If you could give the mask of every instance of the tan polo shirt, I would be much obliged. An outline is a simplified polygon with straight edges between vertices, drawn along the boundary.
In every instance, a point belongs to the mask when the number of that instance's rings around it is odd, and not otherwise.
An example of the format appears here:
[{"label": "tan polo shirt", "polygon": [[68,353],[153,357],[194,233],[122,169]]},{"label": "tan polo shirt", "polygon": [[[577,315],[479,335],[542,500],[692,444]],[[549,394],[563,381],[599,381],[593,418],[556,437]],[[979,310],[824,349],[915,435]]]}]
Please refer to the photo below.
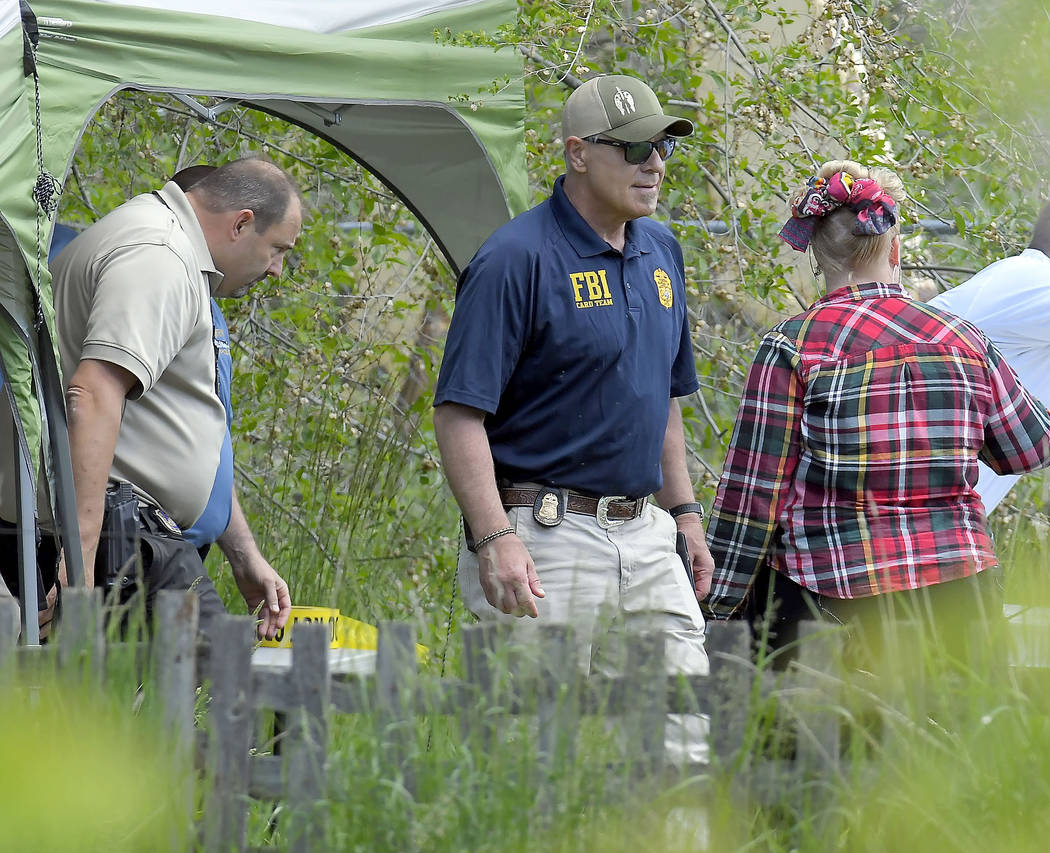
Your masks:
[{"label": "tan polo shirt", "polygon": [[148,193],[129,200],[76,238],[56,259],[52,269],[59,350],[67,382],[82,359],[89,358],[119,364],[138,378],[126,402],[110,477],[126,480],[165,509],[181,527],[188,527],[200,516],[210,495],[225,429],[224,409],[217,394],[210,296],[221,280],[194,212],[179,187],[170,181],[159,193],[165,203]]}]

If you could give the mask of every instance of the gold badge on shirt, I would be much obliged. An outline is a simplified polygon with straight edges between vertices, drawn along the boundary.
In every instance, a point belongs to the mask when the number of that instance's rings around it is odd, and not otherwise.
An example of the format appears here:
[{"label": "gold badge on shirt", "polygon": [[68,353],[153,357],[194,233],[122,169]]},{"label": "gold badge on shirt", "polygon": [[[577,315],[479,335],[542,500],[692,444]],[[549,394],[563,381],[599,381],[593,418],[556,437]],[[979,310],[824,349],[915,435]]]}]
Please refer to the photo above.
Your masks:
[{"label": "gold badge on shirt", "polygon": [[657,268],[653,274],[654,281],[656,285],[660,304],[666,308],[670,309],[673,305],[673,293],[671,280],[668,274],[661,268]]}]

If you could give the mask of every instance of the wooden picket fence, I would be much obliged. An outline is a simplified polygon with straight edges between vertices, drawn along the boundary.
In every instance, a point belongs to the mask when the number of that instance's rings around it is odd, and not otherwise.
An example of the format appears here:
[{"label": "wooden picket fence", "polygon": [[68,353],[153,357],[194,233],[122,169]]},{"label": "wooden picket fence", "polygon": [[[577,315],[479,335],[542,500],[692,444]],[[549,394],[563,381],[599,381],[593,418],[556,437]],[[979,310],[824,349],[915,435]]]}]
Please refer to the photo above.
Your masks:
[{"label": "wooden picket fence", "polygon": [[[621,716],[630,737],[623,760],[637,773],[649,776],[667,771],[664,738],[667,713],[702,713],[710,716],[711,767],[694,768],[701,773],[731,767],[735,782],[749,796],[776,798],[793,779],[838,773],[840,718],[830,706],[836,683],[830,671],[838,636],[815,624],[805,628],[794,673],[774,683],[768,673],[758,673],[749,658],[747,626],[739,622],[709,624],[706,642],[712,670],[708,676],[667,676],[663,669],[664,637],[644,634],[632,639],[622,676],[579,676],[571,630],[553,625],[540,632],[539,668],[517,678],[506,678],[506,659],[494,651],[506,645],[506,626],[474,625],[462,629],[466,678],[439,678],[419,672],[413,626],[394,622],[381,623],[374,674],[342,675],[330,672],[327,626],[297,624],[290,668],[281,672],[252,666],[255,632],[251,617],[221,616],[207,652],[196,647],[197,599],[192,593],[166,592],[158,595],[149,654],[153,694],[174,747],[177,766],[196,757],[209,793],[197,833],[207,851],[245,850],[249,797],[283,801],[281,835],[292,850],[323,849],[327,830],[324,809],[316,806],[328,796],[327,755],[331,715],[372,713],[382,729],[385,766],[411,796],[415,788],[415,719],[445,714],[460,721],[461,730],[484,749],[497,738],[500,715],[482,712],[498,704],[502,715],[534,714],[539,720],[537,760],[553,771],[556,763],[574,760],[581,717],[592,714]],[[0,673],[53,656],[60,672],[73,672],[101,684],[106,674],[101,600],[86,590],[65,591],[62,622],[54,643],[34,649],[0,644]],[[794,716],[798,731],[788,760],[756,759],[741,753],[749,712],[773,690]],[[259,712],[281,715],[280,755],[252,755]],[[196,687],[210,684],[205,727],[195,725]],[[181,793],[188,821],[194,818],[195,801],[192,785]],[[0,600],[0,626],[12,615],[9,601]]]}]

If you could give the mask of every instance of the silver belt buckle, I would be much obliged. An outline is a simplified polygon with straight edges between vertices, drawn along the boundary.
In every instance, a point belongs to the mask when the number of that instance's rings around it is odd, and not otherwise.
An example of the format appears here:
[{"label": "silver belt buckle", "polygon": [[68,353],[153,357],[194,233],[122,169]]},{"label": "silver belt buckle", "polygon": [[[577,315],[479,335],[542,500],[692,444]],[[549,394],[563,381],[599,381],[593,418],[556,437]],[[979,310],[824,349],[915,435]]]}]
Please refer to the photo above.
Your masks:
[{"label": "silver belt buckle", "polygon": [[609,505],[612,501],[627,500],[627,496],[606,496],[598,499],[596,511],[596,519],[599,526],[603,529],[608,529],[620,526],[624,524],[626,520],[610,520],[608,516],[608,511]]}]

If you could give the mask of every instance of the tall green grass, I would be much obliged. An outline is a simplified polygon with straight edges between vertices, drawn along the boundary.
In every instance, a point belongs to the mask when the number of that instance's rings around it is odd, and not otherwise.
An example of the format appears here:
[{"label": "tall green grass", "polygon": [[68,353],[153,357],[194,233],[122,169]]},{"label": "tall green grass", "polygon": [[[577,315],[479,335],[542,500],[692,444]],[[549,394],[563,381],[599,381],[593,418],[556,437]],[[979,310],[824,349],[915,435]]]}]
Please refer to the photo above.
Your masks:
[{"label": "tall green grass", "polygon": [[[74,192],[65,195],[63,221],[89,221],[172,172],[181,148],[187,164],[260,151],[259,139],[279,139],[305,159],[272,155],[311,188],[311,216],[285,282],[242,303],[228,303],[236,362],[234,435],[240,494],[265,555],[291,583],[296,603],[329,605],[368,622],[391,618],[414,620],[437,668],[459,673],[457,626],[469,618],[453,595],[458,529],[456,506],[438,471],[426,392],[435,379],[441,319],[449,309],[455,281],[424,239],[397,236],[409,213],[345,157],[275,119],[240,109],[227,129],[199,125],[176,104],[138,93],[103,111],[77,162],[90,192],[83,206]],[[691,823],[709,822],[710,850],[1033,850],[1046,848],[1050,770],[1046,770],[1049,689],[1040,676],[943,666],[936,649],[914,646],[906,657],[923,674],[921,691],[888,690],[863,679],[844,680],[830,673],[812,701],[843,724],[848,747],[839,772],[784,786],[775,796],[758,798],[743,776],[763,755],[785,747],[790,717],[775,698],[753,702],[743,756],[705,777],[633,781],[626,777],[600,719],[585,724],[578,760],[551,781],[557,807],[539,800],[540,767],[530,726],[508,718],[494,744],[479,750],[447,719],[422,720],[413,731],[419,792],[412,801],[381,757],[385,734],[366,716],[333,723],[327,809],[332,850],[695,850],[704,846]],[[137,669],[131,663],[116,672],[104,693],[59,688],[49,679],[3,692],[0,755],[15,769],[0,800],[0,849],[163,849],[168,814],[154,795],[170,782],[163,739],[150,723],[149,692],[139,707]],[[1011,601],[1026,606],[1050,606],[1047,490],[1033,475],[991,519]],[[708,470],[706,499],[722,459],[723,427],[732,421],[737,374],[748,357],[712,351],[701,356],[706,398],[716,415],[697,410],[686,419],[692,446]],[[249,843],[282,842],[280,818],[267,803],[253,805]],[[219,553],[207,564],[232,610],[244,609]],[[331,224],[346,217],[378,223],[372,237],[339,234]],[[716,325],[697,344],[722,346],[728,331]],[[422,395],[401,397],[414,371],[421,375]],[[67,821],[47,820],[80,796]],[[886,742],[868,730],[870,719],[880,719]],[[110,789],[132,780],[123,802]],[[478,707],[474,713],[500,715],[499,707]],[[444,648],[451,611],[454,642]],[[50,775],[35,774],[42,756]],[[162,114],[181,123],[174,133]]]},{"label": "tall green grass", "polygon": [[187,807],[193,787],[193,770],[178,760],[152,689],[134,645],[110,649],[105,666],[108,677],[103,688],[90,673],[103,661],[85,660],[59,671],[53,656],[37,655],[16,673],[10,663],[0,668],[0,849],[7,851],[111,851],[115,853],[194,849],[193,829]]},{"label": "tall green grass", "polygon": [[[461,730],[456,717],[427,716],[408,723],[409,749],[405,763],[391,766],[386,750],[398,734],[376,714],[332,717],[328,757],[329,795],[316,807],[328,822],[327,850],[550,851],[633,850],[892,851],[1043,850],[1050,825],[1050,671],[1010,667],[1019,657],[1007,631],[990,638],[972,659],[915,633],[900,638],[899,665],[882,672],[840,672],[831,664],[812,673],[805,688],[785,684],[762,702],[751,692],[748,733],[741,753],[695,776],[639,777],[624,759],[603,715],[583,719],[576,758],[547,764],[540,758],[535,722],[508,714],[506,696],[466,706],[464,713],[491,721],[496,735],[488,744]],[[0,775],[0,816],[5,835],[0,849],[153,850],[193,848],[173,793],[187,770],[171,766],[150,685],[132,649],[110,652],[106,690],[94,689],[86,675],[70,678],[39,667],[0,692],[0,752],[10,772]],[[769,785],[762,760],[774,752],[787,753],[798,722],[817,710],[841,727],[843,748],[837,767]],[[283,833],[283,807],[258,802],[250,807],[249,843],[291,849]],[[439,683],[436,658],[423,678],[424,692]],[[1032,635],[1050,649],[1050,625],[1041,625]],[[408,766],[417,780],[413,797],[402,783]],[[458,656],[451,655],[447,670],[458,672]],[[274,745],[260,737],[257,748],[264,753]],[[499,656],[497,672],[510,669]],[[832,647],[846,642],[834,633]]]}]

